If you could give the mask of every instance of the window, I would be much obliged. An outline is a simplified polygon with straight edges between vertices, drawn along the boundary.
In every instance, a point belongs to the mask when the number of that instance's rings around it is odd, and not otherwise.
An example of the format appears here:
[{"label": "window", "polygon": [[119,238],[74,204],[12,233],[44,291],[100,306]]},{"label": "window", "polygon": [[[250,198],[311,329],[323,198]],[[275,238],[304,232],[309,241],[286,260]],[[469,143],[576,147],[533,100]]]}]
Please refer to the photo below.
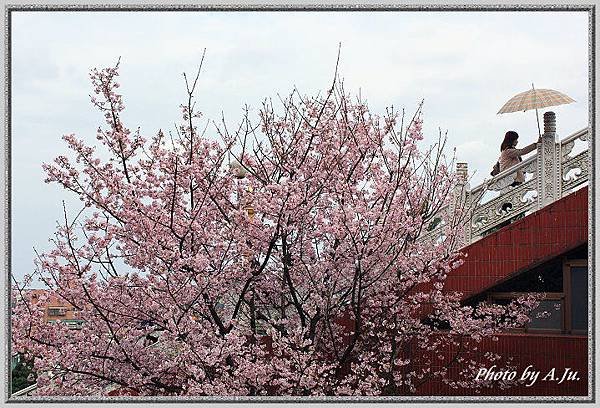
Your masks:
[{"label": "window", "polygon": [[497,304],[506,305],[518,297],[527,293],[540,293],[544,295],[537,308],[530,313],[530,322],[521,330],[527,332],[542,332],[572,334],[586,334],[588,330],[588,273],[587,260],[581,258],[587,255],[587,247],[581,247],[561,258],[557,258],[497,285],[488,292],[471,299],[469,304],[473,305],[484,300]]},{"label": "window", "polygon": [[62,308],[50,307],[52,308],[48,308],[48,316],[54,316],[52,317],[61,316],[65,316],[66,314],[66,308]]},{"label": "window", "polygon": [[[544,298],[539,301],[538,307],[532,310],[529,315],[530,321],[521,329],[514,331],[521,331],[533,333],[538,332],[543,332],[560,333],[564,332],[565,322],[565,295],[561,293],[548,292],[543,294]],[[506,305],[521,296],[526,295],[526,293],[520,292],[494,292],[488,294],[488,301],[495,304]]]},{"label": "window", "polygon": [[566,315],[566,331],[573,334],[585,334],[588,330],[588,269],[586,260],[566,260],[563,269],[567,302]]},{"label": "window", "polygon": [[531,320],[521,329],[516,331],[533,333],[537,332],[560,333],[565,332],[565,316],[566,296],[563,289],[564,283],[563,260],[560,258],[556,258],[497,285],[488,292],[487,296],[478,300],[487,299],[488,302],[504,305],[508,304],[515,299],[528,293],[536,293],[544,295],[540,301],[538,307],[530,312],[529,316]]},{"label": "window", "polygon": [[531,312],[529,316],[531,320],[527,325],[525,330],[530,332],[539,331],[549,331],[562,332],[564,325],[564,295],[560,294],[550,294],[553,295],[550,299],[544,299],[540,301],[538,307]]},{"label": "window", "polygon": [[75,320],[71,320],[73,321],[67,321],[66,323],[68,328],[71,329],[75,330],[79,330],[82,328],[83,322],[84,321]]}]

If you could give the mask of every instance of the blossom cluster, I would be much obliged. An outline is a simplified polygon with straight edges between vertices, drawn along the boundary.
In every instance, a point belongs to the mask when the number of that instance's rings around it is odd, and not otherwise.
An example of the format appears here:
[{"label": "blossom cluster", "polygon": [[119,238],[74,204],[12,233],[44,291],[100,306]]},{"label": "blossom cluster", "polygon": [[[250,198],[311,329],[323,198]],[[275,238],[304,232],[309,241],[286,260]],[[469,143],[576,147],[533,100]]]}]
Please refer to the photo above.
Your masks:
[{"label": "blossom cluster", "polygon": [[[78,330],[44,323],[42,301],[32,305],[25,286],[15,285],[15,307],[12,320],[13,348],[35,357],[39,395],[101,395],[116,387],[143,395],[371,395],[411,393],[431,378],[442,378],[453,386],[486,386],[470,382],[465,372],[460,379],[448,377],[453,365],[473,369],[500,356],[482,353],[480,360],[464,358],[459,352],[500,331],[524,323],[536,299],[523,299],[508,306],[462,306],[460,294],[444,292],[444,280],[461,263],[459,218],[465,213],[452,202],[459,182],[438,144],[423,150],[422,114],[419,109],[412,119],[390,109],[383,117],[371,113],[366,103],[349,96],[338,81],[324,97],[309,98],[294,92],[276,109],[266,101],[255,124],[248,114],[233,133],[225,126],[216,127],[212,134],[199,134],[193,122],[202,119],[191,103],[182,107],[182,123],[170,137],[161,132],[147,139],[127,128],[120,117],[125,105],[117,89],[118,67],[92,71],[93,103],[104,115],[107,124],[97,132],[98,146],[89,146],[72,134],[63,137],[75,159],[60,156],[52,163],[44,165],[48,182],[58,184],[81,199],[85,209],[73,220],[66,217],[54,236],[55,247],[37,258],[37,275],[56,295],[76,308],[85,324]],[[430,238],[436,217],[443,217],[436,238]],[[458,356],[448,355],[449,346],[458,347]],[[110,155],[104,160],[99,148]]]}]

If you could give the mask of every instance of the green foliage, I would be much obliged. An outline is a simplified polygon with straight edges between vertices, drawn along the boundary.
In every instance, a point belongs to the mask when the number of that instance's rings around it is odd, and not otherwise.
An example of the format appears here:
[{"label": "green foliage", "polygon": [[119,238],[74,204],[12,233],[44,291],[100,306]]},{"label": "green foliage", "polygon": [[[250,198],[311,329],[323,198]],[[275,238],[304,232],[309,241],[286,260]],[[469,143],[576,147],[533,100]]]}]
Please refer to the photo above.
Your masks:
[{"label": "green foliage", "polygon": [[33,384],[36,380],[36,375],[33,369],[33,361],[20,360],[12,370],[12,393],[19,391]]}]

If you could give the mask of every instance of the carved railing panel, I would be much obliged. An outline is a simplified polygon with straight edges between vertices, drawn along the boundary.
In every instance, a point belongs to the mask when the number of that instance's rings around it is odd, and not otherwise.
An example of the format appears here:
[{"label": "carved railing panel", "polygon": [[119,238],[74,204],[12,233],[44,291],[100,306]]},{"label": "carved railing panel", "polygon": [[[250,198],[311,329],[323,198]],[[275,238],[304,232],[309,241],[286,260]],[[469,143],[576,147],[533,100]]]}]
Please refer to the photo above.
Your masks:
[{"label": "carved railing panel", "polygon": [[437,240],[443,233],[443,228],[447,225],[447,221],[449,216],[449,206],[445,206],[428,220],[425,225],[425,230],[419,235],[420,239],[426,240],[433,241]]},{"label": "carved railing panel", "polygon": [[574,147],[577,140],[579,140],[583,142],[587,142],[588,129],[586,128],[575,133],[569,136],[561,141],[561,161],[563,162],[567,160]]},{"label": "carved railing panel", "polygon": [[[531,211],[535,211],[568,194],[575,188],[587,182],[589,177],[590,160],[588,150],[588,129],[586,128],[572,134],[559,142],[555,142],[554,113],[548,112],[544,116],[544,134],[535,155],[506,170],[494,177],[471,189],[466,182],[466,201],[469,215],[466,219],[465,229],[466,245],[475,242],[492,229],[509,220],[514,220],[515,216]],[[443,221],[421,234],[421,239],[435,240],[439,238],[443,232],[448,213],[453,207],[449,206],[440,211],[432,220],[438,218]],[[518,171],[524,172],[526,182],[516,186],[511,186]],[[490,199],[485,199],[486,192],[495,192],[497,196]],[[460,200],[465,199],[464,190],[460,195]]]},{"label": "carved railing panel", "polygon": [[526,180],[530,178],[528,175],[535,177],[536,173],[536,157],[534,156],[504,171],[493,178],[486,185],[488,191],[500,191],[501,194],[508,190],[510,186],[515,180],[516,175],[520,171],[524,173]]},{"label": "carved railing panel", "polygon": [[587,150],[567,160],[567,161],[562,164],[561,179],[563,193],[575,187],[584,183],[588,180],[588,167],[589,167]]},{"label": "carved railing panel", "polygon": [[486,231],[512,218],[516,215],[520,214],[535,207],[537,194],[536,186],[537,180],[534,178],[517,186],[507,188],[504,193],[497,197],[478,207],[473,211],[470,226],[473,239],[480,237]]},{"label": "carved railing panel", "polygon": [[587,130],[582,130],[561,141],[561,156],[560,177],[561,189],[564,194],[576,187],[588,181],[588,170],[590,164],[588,158],[589,157],[587,149],[575,154],[571,154],[577,141],[584,142],[588,141],[587,134]]}]

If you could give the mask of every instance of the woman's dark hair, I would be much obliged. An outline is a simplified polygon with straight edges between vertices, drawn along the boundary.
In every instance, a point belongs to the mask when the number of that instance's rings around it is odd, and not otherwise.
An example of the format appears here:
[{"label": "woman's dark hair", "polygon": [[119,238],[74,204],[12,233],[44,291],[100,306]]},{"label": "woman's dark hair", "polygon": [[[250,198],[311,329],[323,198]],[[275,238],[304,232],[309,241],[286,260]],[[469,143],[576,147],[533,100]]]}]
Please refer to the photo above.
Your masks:
[{"label": "woman's dark hair", "polygon": [[503,151],[514,146],[514,142],[517,140],[519,136],[517,132],[513,131],[507,131],[505,135],[504,139],[501,145],[501,151]]}]

